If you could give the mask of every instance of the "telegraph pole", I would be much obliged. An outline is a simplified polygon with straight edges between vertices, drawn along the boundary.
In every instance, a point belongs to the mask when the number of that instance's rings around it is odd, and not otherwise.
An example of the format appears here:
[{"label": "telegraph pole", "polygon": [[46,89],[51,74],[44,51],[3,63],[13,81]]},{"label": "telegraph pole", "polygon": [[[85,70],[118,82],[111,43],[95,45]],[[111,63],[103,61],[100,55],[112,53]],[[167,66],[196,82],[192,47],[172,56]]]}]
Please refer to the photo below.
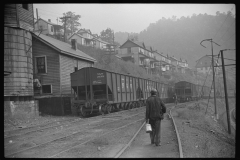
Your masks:
[{"label": "telegraph pole", "polygon": [[212,67],[213,79],[213,83],[214,95],[214,99],[215,113],[216,119],[218,119],[217,109],[216,104],[216,100],[215,85],[215,78],[214,63],[213,48],[213,44],[212,43],[214,43],[219,46],[220,46],[220,45],[212,41],[212,39],[206,39],[204,40],[203,39],[200,43],[200,45],[202,45],[205,49],[206,47],[201,44],[203,41],[209,41],[211,42],[212,57]]},{"label": "telegraph pole", "polygon": [[39,26],[38,17],[38,9],[36,7],[36,11],[37,21],[37,30],[39,30]]},{"label": "telegraph pole", "polygon": [[67,16],[63,17],[60,17],[60,19],[64,19],[64,42],[66,42],[66,22],[67,18],[71,18],[71,16]]},{"label": "telegraph pole", "polygon": [[[226,76],[224,63],[224,59],[223,52],[224,50],[220,50],[221,54],[222,64],[223,77],[224,83],[225,100],[226,104],[227,119],[228,127],[228,133],[231,134],[231,131],[230,118],[229,108],[228,97],[227,89]],[[224,49],[226,50],[228,49]]]}]

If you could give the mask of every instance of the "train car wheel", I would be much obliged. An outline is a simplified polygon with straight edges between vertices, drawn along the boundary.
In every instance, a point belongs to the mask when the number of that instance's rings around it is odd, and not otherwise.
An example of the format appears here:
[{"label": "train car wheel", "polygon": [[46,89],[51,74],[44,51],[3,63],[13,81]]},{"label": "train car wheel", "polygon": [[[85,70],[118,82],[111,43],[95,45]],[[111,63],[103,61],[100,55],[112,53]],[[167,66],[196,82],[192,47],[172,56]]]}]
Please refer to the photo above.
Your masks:
[{"label": "train car wheel", "polygon": [[132,104],[132,108],[136,108],[136,105],[134,101]]},{"label": "train car wheel", "polygon": [[81,115],[84,117],[88,116],[89,114],[86,107],[85,106],[81,106],[80,109]]},{"label": "train car wheel", "polygon": [[99,105],[99,113],[102,115],[104,115],[105,105]]},{"label": "train car wheel", "polygon": [[129,109],[132,109],[133,107],[131,102],[129,105]]},{"label": "train car wheel", "polygon": [[112,109],[112,105],[108,104],[106,107],[108,115],[110,112],[111,114]]}]

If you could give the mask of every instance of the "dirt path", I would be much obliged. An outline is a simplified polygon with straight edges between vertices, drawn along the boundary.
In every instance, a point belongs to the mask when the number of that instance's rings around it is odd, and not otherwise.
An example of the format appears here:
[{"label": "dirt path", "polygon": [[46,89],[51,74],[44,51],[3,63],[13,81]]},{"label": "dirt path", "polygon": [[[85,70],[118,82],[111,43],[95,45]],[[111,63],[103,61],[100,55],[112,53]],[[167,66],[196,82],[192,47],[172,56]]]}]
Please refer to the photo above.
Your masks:
[{"label": "dirt path", "polygon": [[161,123],[161,130],[162,128],[161,135],[161,146],[155,146],[155,144],[151,144],[150,141],[150,136],[149,134],[145,132],[145,127],[143,127],[139,134],[131,145],[120,157],[121,158],[179,158],[178,144],[176,135],[174,131],[174,127],[172,122],[171,119],[169,119],[167,114],[165,114],[164,119]]}]

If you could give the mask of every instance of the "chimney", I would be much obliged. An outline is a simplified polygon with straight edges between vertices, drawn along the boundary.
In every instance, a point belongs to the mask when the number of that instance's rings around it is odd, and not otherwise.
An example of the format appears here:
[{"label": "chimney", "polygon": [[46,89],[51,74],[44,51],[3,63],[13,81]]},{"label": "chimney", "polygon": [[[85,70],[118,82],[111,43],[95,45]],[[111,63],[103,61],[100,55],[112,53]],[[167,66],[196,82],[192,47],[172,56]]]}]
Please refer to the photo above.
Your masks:
[{"label": "chimney", "polygon": [[51,22],[51,19],[48,19],[49,22]]},{"label": "chimney", "polygon": [[77,39],[71,39],[71,43],[72,49],[77,50]]}]

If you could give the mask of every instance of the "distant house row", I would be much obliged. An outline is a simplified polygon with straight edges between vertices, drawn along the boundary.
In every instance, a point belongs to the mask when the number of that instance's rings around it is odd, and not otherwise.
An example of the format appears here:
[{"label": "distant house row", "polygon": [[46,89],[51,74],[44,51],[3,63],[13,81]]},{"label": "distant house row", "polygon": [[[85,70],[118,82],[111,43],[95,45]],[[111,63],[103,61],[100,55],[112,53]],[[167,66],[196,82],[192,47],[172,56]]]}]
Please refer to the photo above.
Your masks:
[{"label": "distant house row", "polygon": [[[89,46],[97,48],[108,51],[114,51],[114,45],[102,40],[97,34],[92,34],[90,30],[88,29],[81,29],[76,32],[72,34],[70,30],[67,29],[66,32],[66,37],[68,41],[72,41],[70,40],[75,39],[77,43],[85,46]],[[41,34],[56,36],[62,36],[64,35],[64,31],[61,25],[56,24],[52,23],[50,19],[47,21],[40,18],[40,19],[37,20],[34,25],[35,29],[35,31],[42,31]]]},{"label": "distant house row", "polygon": [[172,57],[163,55],[163,54],[158,52],[158,51],[153,49],[153,47],[144,45],[144,42],[139,42],[128,39],[127,41],[120,46],[118,52],[117,56],[123,60],[128,61],[130,61],[139,66],[145,68],[148,74],[156,74],[160,72],[160,74],[161,74],[166,71],[174,71],[184,73],[191,70],[188,66],[188,65],[187,61],[182,59],[178,60],[173,56]]},{"label": "distant house row", "polygon": [[[167,56],[162,53],[160,53],[156,50],[153,49],[153,47],[144,45],[144,42],[140,42],[128,39],[119,47],[117,56],[119,58],[126,61],[130,61],[135,64],[141,67],[145,68],[148,74],[157,74],[164,75],[165,72],[168,71],[184,73],[189,73],[192,75],[195,73],[212,74],[212,67],[211,69],[212,58],[209,56],[204,56],[199,59],[196,61],[196,65],[193,69],[188,66],[187,60],[181,59],[179,60],[173,56]],[[215,68],[216,74],[220,74],[220,70],[221,71],[219,67],[215,67]],[[215,66],[219,65],[215,59],[214,64]]]}]

